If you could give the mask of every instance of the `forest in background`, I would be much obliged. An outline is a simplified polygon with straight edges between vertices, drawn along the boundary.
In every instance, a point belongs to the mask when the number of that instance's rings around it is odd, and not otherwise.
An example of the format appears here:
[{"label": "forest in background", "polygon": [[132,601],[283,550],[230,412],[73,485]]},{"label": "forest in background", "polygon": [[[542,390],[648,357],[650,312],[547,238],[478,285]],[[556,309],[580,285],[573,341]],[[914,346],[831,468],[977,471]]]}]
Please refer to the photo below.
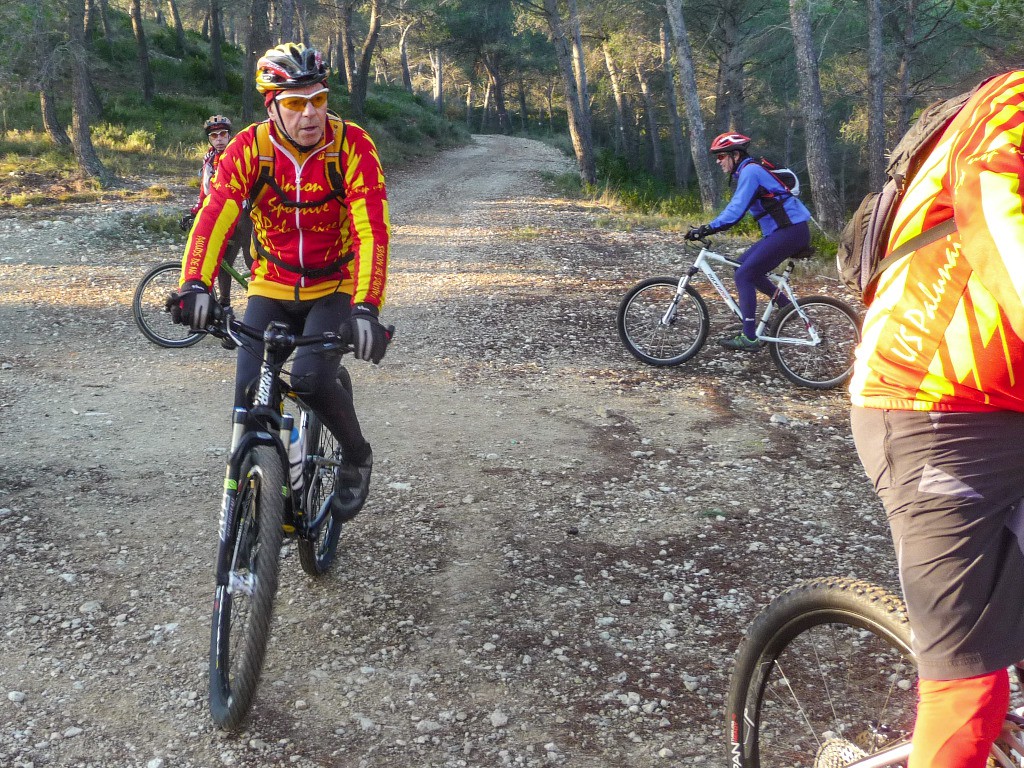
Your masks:
[{"label": "forest in background", "polygon": [[1020,65],[1024,5],[1017,0],[470,0],[50,0],[3,0],[0,65],[9,89],[0,97],[5,131],[35,129],[52,145],[72,150],[80,174],[104,182],[111,172],[91,146],[98,127],[114,132],[127,113],[148,126],[157,145],[184,141],[180,131],[159,130],[188,104],[197,120],[219,108],[241,116],[241,124],[260,117],[251,73],[258,55],[277,42],[299,39],[322,49],[329,63],[343,116],[392,124],[395,131],[419,119],[402,106],[404,96],[445,121],[403,137],[409,142],[444,142],[461,130],[561,137],[578,162],[582,183],[593,186],[615,178],[643,179],[652,185],[692,193],[706,211],[719,205],[725,187],[705,148],[716,133],[734,129],[754,137],[753,152],[798,171],[817,222],[834,234],[867,189],[880,186],[886,153],[924,105],[973,85],[979,78]]}]

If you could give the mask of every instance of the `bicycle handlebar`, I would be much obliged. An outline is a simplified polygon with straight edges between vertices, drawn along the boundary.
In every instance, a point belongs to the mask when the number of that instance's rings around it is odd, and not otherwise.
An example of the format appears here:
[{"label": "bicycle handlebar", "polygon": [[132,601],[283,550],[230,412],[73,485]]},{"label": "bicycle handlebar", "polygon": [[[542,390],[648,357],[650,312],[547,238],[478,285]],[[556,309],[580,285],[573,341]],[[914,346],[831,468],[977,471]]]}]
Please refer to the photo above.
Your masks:
[{"label": "bicycle handlebar", "polygon": [[[286,324],[276,321],[270,323],[264,330],[251,326],[235,318],[230,308],[225,309],[214,303],[213,316],[204,331],[218,338],[231,338],[237,343],[236,333],[257,340],[262,340],[265,346],[270,349],[308,346],[321,344],[340,349],[343,354],[352,352],[354,348],[350,331],[347,325],[342,326],[339,333],[329,332],[312,335],[291,334]],[[385,327],[386,345],[392,340],[395,330],[393,324]]]}]

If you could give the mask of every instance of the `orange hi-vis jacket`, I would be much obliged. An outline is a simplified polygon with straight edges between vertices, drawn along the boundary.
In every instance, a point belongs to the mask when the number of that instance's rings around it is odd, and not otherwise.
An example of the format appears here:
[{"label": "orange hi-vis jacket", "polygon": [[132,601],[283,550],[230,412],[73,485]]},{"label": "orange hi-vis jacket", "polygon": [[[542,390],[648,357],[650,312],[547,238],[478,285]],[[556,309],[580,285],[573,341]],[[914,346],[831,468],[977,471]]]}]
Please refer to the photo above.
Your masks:
[{"label": "orange hi-vis jacket", "polygon": [[[329,116],[322,145],[298,158],[270,121],[269,134],[274,153],[274,180],[285,194],[284,199],[271,185],[263,185],[251,212],[255,240],[253,272],[248,293],[280,300],[313,300],[338,291],[352,295],[352,304],[367,303],[380,309],[385,299],[390,231],[388,203],[381,164],[374,143],[361,127]],[[228,242],[261,171],[255,124],[235,136],[222,154],[209,192],[189,233],[182,265],[182,282],[195,279],[212,286]],[[342,195],[307,208],[287,206],[288,202],[310,203],[328,197],[332,191],[324,155],[333,149],[336,132],[341,131],[340,166],[345,188]],[[275,263],[273,258],[286,263],[292,270]]]},{"label": "orange hi-vis jacket", "polygon": [[922,231],[954,216],[957,228],[953,234],[921,248],[894,263],[882,275],[866,315],[849,390],[855,406],[903,410],[980,411],[1024,411],[1024,154],[1024,71],[1013,71],[986,81],[954,119],[911,182],[897,211],[888,245],[889,252]]}]

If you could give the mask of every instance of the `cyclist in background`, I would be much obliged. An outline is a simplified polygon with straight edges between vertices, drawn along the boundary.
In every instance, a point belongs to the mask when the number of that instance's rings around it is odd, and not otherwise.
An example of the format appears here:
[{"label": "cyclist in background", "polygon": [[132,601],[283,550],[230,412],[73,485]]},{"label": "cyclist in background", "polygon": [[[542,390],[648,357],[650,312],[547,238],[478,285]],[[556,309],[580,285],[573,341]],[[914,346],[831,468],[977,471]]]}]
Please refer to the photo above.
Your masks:
[{"label": "cyclist in background", "polygon": [[[736,182],[736,189],[727,207],[708,224],[690,229],[685,236],[691,241],[729,228],[738,223],[748,211],[759,224],[763,237],[740,256],[741,265],[736,271],[734,277],[743,324],[738,335],[720,340],[722,346],[732,350],[753,351],[760,348],[761,342],[756,339],[757,290],[771,297],[775,288],[766,275],[789,257],[807,248],[810,243],[810,213],[800,200],[777,178],[746,153],[752,139],[739,133],[724,133],[715,138],[710,149],[722,171]],[[780,296],[780,306],[788,306],[789,300]]]},{"label": "cyclist in background", "polygon": [[954,218],[956,231],[897,260],[881,275],[866,314],[850,387],[852,431],[860,458],[888,514],[919,670],[919,699],[909,768],[983,768],[1010,702],[1007,667],[1024,658],[1024,555],[1021,548],[1024,537],[1024,283],[1024,70],[996,76],[983,84],[945,130],[909,185],[897,210],[888,243],[888,252],[930,227]]},{"label": "cyclist in background", "polygon": [[[190,230],[195,217],[210,192],[210,186],[221,156],[230,141],[232,124],[228,117],[221,115],[213,115],[205,121],[204,128],[210,147],[203,159],[203,163],[199,173],[200,180],[198,200],[187,215],[181,219],[181,227],[186,232]],[[251,259],[248,252],[248,247],[252,229],[251,221],[247,217],[240,220],[224,254],[223,261],[233,267],[239,251],[243,253],[247,267],[251,267]],[[218,283],[220,302],[224,307],[230,306],[230,294],[232,286],[232,276],[225,271],[218,274]],[[225,339],[222,343],[230,349],[234,346],[230,339]]]},{"label": "cyclist in background", "polygon": [[[328,114],[327,70],[319,52],[300,43],[287,43],[268,50],[256,65],[256,85],[265,102],[269,120],[249,127],[235,136],[222,155],[210,189],[188,238],[182,264],[181,287],[168,300],[173,317],[195,329],[205,328],[212,307],[210,288],[233,231],[245,215],[245,204],[253,197],[250,213],[254,225],[252,274],[244,323],[264,329],[272,320],[286,323],[294,334],[313,335],[350,328],[356,358],[378,364],[385,354],[388,334],[377,318],[385,299],[390,232],[389,213],[384,177],[373,141],[361,127]],[[350,519],[361,509],[368,493],[373,457],[356,415],[352,395],[337,379],[340,354],[322,344],[300,348],[291,366],[291,386],[338,440],[345,463],[336,473],[332,507],[341,520]],[[257,379],[263,354],[262,340],[246,339],[237,356],[235,406],[247,406],[246,389]]]}]

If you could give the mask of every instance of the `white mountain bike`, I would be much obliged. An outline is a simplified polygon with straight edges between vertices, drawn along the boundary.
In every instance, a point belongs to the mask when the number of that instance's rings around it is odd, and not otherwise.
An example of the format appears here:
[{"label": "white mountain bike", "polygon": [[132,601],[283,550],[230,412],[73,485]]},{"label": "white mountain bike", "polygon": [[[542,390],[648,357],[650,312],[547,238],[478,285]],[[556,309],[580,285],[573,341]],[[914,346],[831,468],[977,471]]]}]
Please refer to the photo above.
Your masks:
[{"label": "white mountain bike", "polygon": [[[817,389],[832,389],[847,380],[852,370],[854,351],[860,339],[860,320],[854,308],[840,300],[825,296],[798,298],[789,281],[796,259],[812,255],[814,250],[809,249],[790,258],[781,274],[770,273],[768,277],[776,285],[776,292],[767,304],[756,328],[756,338],[768,346],[774,362],[785,377],[799,386]],[[617,320],[619,336],[629,351],[639,360],[654,366],[676,366],[688,360],[699,352],[706,342],[710,327],[710,314],[705,300],[691,284],[695,276],[703,273],[735,317],[743,318],[739,307],[715,270],[715,265],[737,269],[740,262],[710,250],[710,241],[703,239],[700,254],[682,277],[654,277],[643,280],[628,291],[618,307]],[[776,312],[777,300],[783,294],[790,300],[789,305]]]}]

